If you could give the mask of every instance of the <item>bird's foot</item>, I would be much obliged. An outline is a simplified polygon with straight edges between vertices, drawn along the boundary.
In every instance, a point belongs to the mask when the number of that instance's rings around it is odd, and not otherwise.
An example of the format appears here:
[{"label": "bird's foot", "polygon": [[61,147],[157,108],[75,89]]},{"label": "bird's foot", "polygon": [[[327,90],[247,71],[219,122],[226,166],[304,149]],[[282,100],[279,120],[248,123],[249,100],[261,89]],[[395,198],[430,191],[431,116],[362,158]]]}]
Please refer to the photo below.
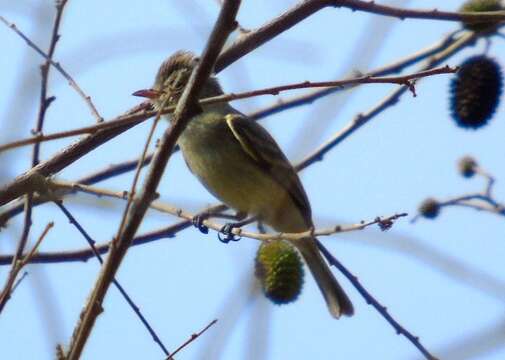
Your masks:
[{"label": "bird's foot", "polygon": [[224,243],[228,243],[231,241],[238,241],[241,239],[240,235],[237,235],[233,233],[233,229],[236,228],[240,228],[242,225],[241,221],[237,223],[228,223],[223,226],[220,230],[218,234],[218,240]]},{"label": "bird's foot", "polygon": [[207,219],[208,218],[208,214],[197,214],[199,215],[195,215],[192,219],[192,223],[198,230],[204,234],[208,234],[209,230],[207,226],[203,224],[203,221]]}]

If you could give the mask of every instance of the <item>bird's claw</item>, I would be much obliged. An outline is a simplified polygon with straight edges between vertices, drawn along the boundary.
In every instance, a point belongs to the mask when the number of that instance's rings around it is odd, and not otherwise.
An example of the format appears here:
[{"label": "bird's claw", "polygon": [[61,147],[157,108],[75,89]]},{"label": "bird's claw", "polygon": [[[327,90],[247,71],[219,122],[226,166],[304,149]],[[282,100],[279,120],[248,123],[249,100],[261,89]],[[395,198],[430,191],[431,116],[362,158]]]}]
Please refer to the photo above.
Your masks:
[{"label": "bird's claw", "polygon": [[198,230],[204,234],[208,234],[209,230],[207,226],[203,224],[203,221],[208,217],[204,215],[197,215],[192,218],[192,223]]},{"label": "bird's claw", "polygon": [[230,242],[231,241],[238,241],[242,238],[239,236],[232,233],[233,228],[237,227],[239,226],[234,223],[226,223],[220,230],[218,234],[218,240],[226,244]]}]

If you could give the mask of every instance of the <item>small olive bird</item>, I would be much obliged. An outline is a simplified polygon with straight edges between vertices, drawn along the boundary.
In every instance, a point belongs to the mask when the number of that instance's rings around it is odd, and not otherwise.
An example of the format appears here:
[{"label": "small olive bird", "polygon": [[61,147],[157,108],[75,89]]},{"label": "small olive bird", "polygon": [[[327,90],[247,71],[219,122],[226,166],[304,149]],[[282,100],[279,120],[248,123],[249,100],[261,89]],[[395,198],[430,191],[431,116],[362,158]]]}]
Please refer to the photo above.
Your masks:
[{"label": "small olive bird", "polygon": [[[296,172],[276,142],[264,128],[223,101],[222,103],[202,105],[202,112],[192,118],[178,140],[184,158],[190,170],[213,195],[238,212],[255,216],[278,232],[294,233],[307,231],[312,228],[311,208],[307,196]],[[163,104],[176,105],[198,60],[191,52],[178,51],[164,62],[158,71],[153,89],[137,91],[135,95],[151,98],[155,106],[159,108]],[[336,318],[343,314],[349,316],[353,315],[353,306],[322,257],[313,238],[306,238],[291,241],[301,254],[311,271],[323,295],[332,316]],[[223,91],[215,77],[210,77],[201,90],[199,97],[203,98],[222,95]]]}]

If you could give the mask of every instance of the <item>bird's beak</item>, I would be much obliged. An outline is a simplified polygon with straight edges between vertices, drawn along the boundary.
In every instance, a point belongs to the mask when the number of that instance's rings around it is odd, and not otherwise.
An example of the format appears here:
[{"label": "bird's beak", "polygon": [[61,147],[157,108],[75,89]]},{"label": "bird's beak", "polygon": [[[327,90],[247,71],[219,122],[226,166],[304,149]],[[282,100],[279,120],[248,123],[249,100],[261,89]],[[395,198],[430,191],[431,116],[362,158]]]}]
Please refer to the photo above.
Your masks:
[{"label": "bird's beak", "polygon": [[147,98],[152,99],[157,99],[162,93],[161,91],[153,89],[144,89],[136,91],[131,95],[135,96]]}]

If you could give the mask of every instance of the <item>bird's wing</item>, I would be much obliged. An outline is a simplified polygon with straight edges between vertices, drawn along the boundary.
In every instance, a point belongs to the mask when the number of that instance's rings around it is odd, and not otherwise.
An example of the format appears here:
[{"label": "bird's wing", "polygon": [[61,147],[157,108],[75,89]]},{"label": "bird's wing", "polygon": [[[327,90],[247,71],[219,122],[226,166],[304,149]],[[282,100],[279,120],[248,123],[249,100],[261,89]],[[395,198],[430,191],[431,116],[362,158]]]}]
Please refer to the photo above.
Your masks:
[{"label": "bird's wing", "polygon": [[311,211],[309,202],[307,196],[296,172],[276,142],[272,137],[262,126],[255,122],[240,114],[227,114],[225,118],[227,125],[244,150],[255,162],[259,166],[287,191],[289,195],[295,204],[300,210],[307,222],[307,226],[311,226]]}]

